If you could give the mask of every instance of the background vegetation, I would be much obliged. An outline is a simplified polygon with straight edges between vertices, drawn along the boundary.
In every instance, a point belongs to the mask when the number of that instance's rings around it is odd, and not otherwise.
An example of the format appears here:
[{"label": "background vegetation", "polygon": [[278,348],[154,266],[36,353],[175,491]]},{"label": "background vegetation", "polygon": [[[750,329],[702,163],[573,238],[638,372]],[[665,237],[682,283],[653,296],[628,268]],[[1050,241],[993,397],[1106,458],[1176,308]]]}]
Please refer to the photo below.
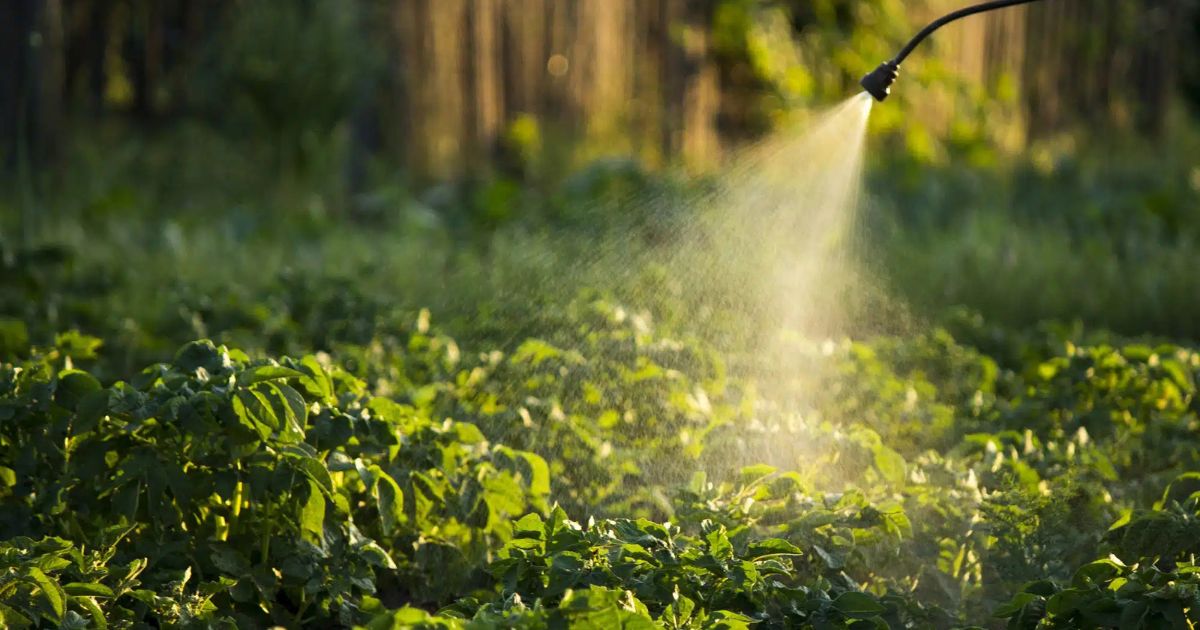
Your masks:
[{"label": "background vegetation", "polygon": [[[289,244],[308,234],[382,225],[433,248],[596,221],[639,221],[628,214],[660,211],[643,202],[597,213],[589,196],[604,188],[611,200],[685,165],[692,174],[709,172],[737,147],[851,94],[857,76],[888,56],[918,25],[954,3],[727,1],[716,2],[368,1],[347,4],[325,0],[187,3],[96,0],[74,3],[29,0],[10,4],[0,39],[10,48],[0,104],[6,184],[0,204],[5,240],[13,244],[70,243],[78,256],[155,251],[170,242],[224,249],[189,254],[218,259],[256,239]],[[872,117],[870,244],[899,294],[934,316],[948,305],[967,304],[1000,323],[1075,318],[1130,333],[1195,337],[1195,287],[1186,271],[1195,248],[1197,84],[1195,7],[1184,1],[1084,3],[1067,0],[988,14],[946,30],[905,69],[904,88]],[[122,245],[83,247],[83,240]],[[1004,278],[1002,287],[975,278]]]}]

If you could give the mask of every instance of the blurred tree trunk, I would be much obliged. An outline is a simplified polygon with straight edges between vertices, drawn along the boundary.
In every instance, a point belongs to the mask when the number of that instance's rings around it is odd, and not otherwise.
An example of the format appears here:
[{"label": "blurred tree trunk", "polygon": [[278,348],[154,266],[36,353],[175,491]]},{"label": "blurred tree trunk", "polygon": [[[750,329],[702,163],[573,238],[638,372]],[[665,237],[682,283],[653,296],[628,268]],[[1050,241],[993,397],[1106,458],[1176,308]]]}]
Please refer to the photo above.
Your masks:
[{"label": "blurred tree trunk", "polygon": [[410,86],[415,78],[410,66],[417,60],[412,57],[412,40],[415,36],[414,4],[403,0],[392,0],[388,15],[389,28],[386,50],[387,86],[385,102],[390,116],[381,112],[380,119],[381,131],[388,146],[394,148],[393,156],[410,172],[415,172],[416,164],[414,117],[411,105]]},{"label": "blurred tree trunk", "polygon": [[109,36],[109,27],[114,3],[110,0],[92,0],[90,14],[85,23],[86,39],[84,61],[87,67],[87,100],[90,112],[95,116],[99,116],[104,108],[107,71],[105,66]]},{"label": "blurred tree trunk", "polygon": [[30,135],[32,118],[38,104],[37,67],[38,48],[34,43],[43,3],[38,0],[9,0],[2,5],[0,16],[0,63],[0,138],[3,142],[4,162],[7,170],[15,169],[19,161],[29,154]]},{"label": "blurred tree trunk", "polygon": [[15,176],[21,214],[20,227],[22,238],[28,242],[34,233],[36,224],[42,220],[37,201],[39,183],[49,183],[43,172],[56,173],[57,169],[47,169],[58,156],[62,122],[61,109],[64,56],[62,0],[10,0],[0,4],[0,171]]},{"label": "blurred tree trunk", "polygon": [[1132,74],[1132,93],[1140,97],[1139,106],[1134,113],[1134,125],[1141,133],[1160,137],[1166,130],[1165,123],[1178,77],[1178,52],[1182,46],[1182,19],[1185,13],[1180,2],[1168,0],[1146,0],[1144,21],[1145,27],[1135,45],[1135,67],[1143,70]]},{"label": "blurred tree trunk", "polygon": [[546,79],[543,87],[541,119],[571,130],[578,119],[577,100],[571,98],[570,74],[583,60],[571,59],[571,43],[575,37],[575,21],[576,3],[546,0],[546,21],[543,35],[544,49],[538,64]]},{"label": "blurred tree trunk", "polygon": [[[357,88],[349,123],[349,144],[345,167],[345,196],[344,205],[349,218],[356,220],[365,219],[368,210],[365,198],[369,161],[383,149],[383,139],[381,135],[381,99],[386,98],[386,94],[381,94],[380,85],[375,73],[365,73]],[[389,42],[389,36],[386,26],[388,8],[372,0],[365,0],[359,7],[357,28],[365,41],[378,42]]]},{"label": "blurred tree trunk", "polygon": [[401,123],[405,128],[403,138],[406,157],[414,172],[427,177],[446,178],[454,175],[454,166],[462,156],[464,143],[465,79],[462,50],[466,8],[466,0],[396,0],[395,18],[396,38],[400,51],[398,86],[404,86],[398,97],[404,101],[408,120]]},{"label": "blurred tree trunk", "polygon": [[[1119,0],[1092,2],[1063,0],[1007,9],[968,19],[939,33],[929,52],[970,84],[984,87],[987,106],[997,108],[988,118],[989,131],[1005,147],[1018,150],[1030,139],[1044,138],[1080,127],[1134,131],[1152,136],[1161,134],[1180,78],[1179,53],[1189,42],[1184,32],[1192,0]],[[954,119],[954,99],[934,89],[929,98],[922,97],[919,112],[926,126],[946,131],[945,125]],[[961,5],[957,1],[947,0],[931,5],[926,20]]]},{"label": "blurred tree trunk", "polygon": [[[368,157],[388,147],[420,182],[461,177],[494,169],[528,179],[531,171],[565,170],[581,158],[628,154],[658,165],[676,158],[697,169],[717,163],[724,143],[744,142],[770,129],[755,117],[763,91],[743,59],[715,58],[711,41],[716,0],[358,0],[367,18],[361,34],[388,55],[386,70],[364,87],[349,119],[352,149],[346,165],[347,191],[362,192]],[[1180,53],[1196,41],[1196,0],[1059,0],[988,13],[941,32],[928,51],[973,84],[985,86],[984,98],[971,98],[971,107],[987,107],[987,132],[1012,148],[1082,125],[1160,134],[1177,93],[1196,89],[1184,83],[1188,69],[1200,66]],[[176,113],[174,106],[191,102],[189,90],[203,89],[204,57],[231,5],[252,0],[6,0],[0,5],[0,150],[10,170],[24,150],[32,165],[51,156],[63,126],[64,109],[102,114],[117,93],[141,124]],[[925,127],[947,131],[959,104],[947,88],[921,99],[916,112]],[[507,131],[518,118],[538,149],[514,151],[505,145]],[[919,6],[938,14],[962,4],[956,0],[932,0]]]},{"label": "blurred tree trunk", "polygon": [[658,0],[653,2],[641,2],[625,10],[627,36],[631,44],[618,59],[631,59],[622,63],[624,90],[621,95],[623,108],[629,116],[625,130],[628,135],[656,138],[654,143],[639,142],[630,147],[634,154],[656,156],[663,161],[680,156],[688,166],[699,169],[712,167],[721,157],[721,140],[718,124],[723,99],[719,64],[711,48],[710,36],[715,3],[706,1]]},{"label": "blurred tree trunk", "polygon": [[62,156],[62,144],[64,133],[65,69],[65,32],[63,0],[45,0],[40,29],[42,37],[40,58],[37,62],[37,70],[40,75],[40,106],[36,114],[36,141],[38,148],[34,153],[34,159],[41,165],[56,164]]},{"label": "blurred tree trunk", "polygon": [[465,12],[466,25],[464,29],[469,43],[464,49],[466,59],[464,63],[467,69],[468,101],[466,128],[470,140],[467,166],[473,170],[481,170],[487,167],[496,151],[496,143],[506,116],[502,85],[503,65],[502,35],[503,11],[501,0],[476,0],[471,8]]},{"label": "blurred tree trunk", "polygon": [[23,164],[33,169],[55,158],[61,134],[62,118],[61,112],[64,57],[63,13],[61,0],[9,0],[0,4],[0,138],[5,168],[11,170]]},{"label": "blurred tree trunk", "polygon": [[720,99],[717,70],[709,48],[710,27],[712,20],[713,3],[676,0],[671,0],[670,35],[676,60],[674,68],[680,82],[682,103],[679,115],[680,131],[676,151],[690,168],[701,169],[712,166],[719,158],[720,146],[716,131],[717,116]]},{"label": "blurred tree trunk", "polygon": [[665,2],[660,0],[637,2],[634,6],[635,14],[633,19],[637,28],[636,40],[639,44],[633,52],[634,60],[634,95],[629,107],[633,115],[631,130],[641,141],[639,147],[642,158],[655,165],[664,165],[671,155],[670,136],[666,122],[668,104],[666,95],[667,59],[669,52],[669,33]]},{"label": "blurred tree trunk", "polygon": [[156,113],[156,102],[163,70],[165,37],[164,32],[164,3],[156,0],[139,0],[130,7],[133,23],[127,42],[127,56],[130,62],[133,87],[133,114],[143,121],[149,121]]},{"label": "blurred tree trunk", "polygon": [[574,158],[606,155],[681,156],[693,167],[712,165],[721,155],[716,121],[720,106],[718,68],[708,44],[713,2],[690,0],[394,0],[392,22],[397,55],[391,92],[397,110],[405,113],[392,126],[400,131],[406,165],[426,179],[456,177],[487,168],[502,151],[504,130],[519,115],[532,115],[549,140],[541,148],[551,151],[574,146],[570,154],[544,155],[542,163],[563,168]]},{"label": "blurred tree trunk", "polygon": [[1178,75],[1178,52],[1185,43],[1183,30],[1188,4],[1183,0],[1115,0],[1111,2],[1061,2],[1032,4],[1027,13],[1027,24],[1024,104],[1027,112],[1030,136],[1044,137],[1078,124],[1131,130],[1154,136],[1162,134]]},{"label": "blurred tree trunk", "polygon": [[635,140],[630,132],[630,104],[633,98],[636,46],[642,43],[636,36],[636,28],[632,20],[634,9],[629,0],[579,0],[576,33],[569,58],[573,61],[576,67],[569,75],[574,106],[580,117],[580,132],[588,143],[587,152],[594,156],[617,153],[635,154]]},{"label": "blurred tree trunk", "polygon": [[545,36],[547,11],[546,0],[503,0],[501,21],[501,50],[500,71],[503,75],[502,87],[503,93],[502,97],[510,112],[537,116],[542,113],[542,98],[547,55]]}]

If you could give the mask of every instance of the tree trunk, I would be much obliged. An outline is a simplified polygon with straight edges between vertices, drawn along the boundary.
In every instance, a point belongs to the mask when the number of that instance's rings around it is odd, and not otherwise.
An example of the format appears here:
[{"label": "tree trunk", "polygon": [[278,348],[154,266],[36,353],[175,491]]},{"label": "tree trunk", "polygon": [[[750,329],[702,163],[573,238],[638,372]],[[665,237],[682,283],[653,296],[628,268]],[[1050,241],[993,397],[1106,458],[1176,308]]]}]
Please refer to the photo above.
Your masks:
[{"label": "tree trunk", "polygon": [[40,20],[42,4],[39,0],[7,0],[0,9],[0,75],[0,138],[3,142],[4,161],[7,171],[15,169],[19,162],[31,154],[33,115],[37,108],[40,91],[37,82],[38,36],[37,25]]},{"label": "tree trunk", "polygon": [[[365,73],[359,84],[350,118],[349,144],[345,167],[345,200],[343,204],[350,220],[362,220],[366,218],[367,208],[363,201],[367,186],[368,166],[371,158],[380,152],[383,144],[380,129],[380,85],[372,73]],[[388,41],[388,35],[375,25],[387,22],[379,19],[384,12],[375,2],[369,1],[360,5],[357,26],[362,37],[367,41]]]},{"label": "tree trunk", "polygon": [[716,130],[719,101],[719,89],[717,69],[710,53],[708,42],[712,20],[710,2],[688,2],[683,17],[682,41],[678,43],[683,60],[684,80],[682,124],[682,134],[680,152],[686,164],[693,169],[704,169],[712,166],[719,160],[720,145]]}]

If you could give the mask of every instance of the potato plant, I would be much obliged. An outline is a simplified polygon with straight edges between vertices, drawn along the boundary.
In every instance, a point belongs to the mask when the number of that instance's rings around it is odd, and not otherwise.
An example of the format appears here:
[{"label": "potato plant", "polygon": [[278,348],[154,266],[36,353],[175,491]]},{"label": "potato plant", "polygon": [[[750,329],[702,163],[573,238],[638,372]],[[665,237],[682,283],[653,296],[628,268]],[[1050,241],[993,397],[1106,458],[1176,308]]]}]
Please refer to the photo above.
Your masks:
[{"label": "potato plant", "polygon": [[[498,345],[451,337],[426,312],[403,311],[352,283],[326,277],[279,277],[261,294],[234,291],[222,300],[177,286],[179,310],[121,323],[62,293],[53,314],[27,298],[0,323],[0,618],[6,627],[324,628],[657,627],[965,628],[1188,627],[1197,621],[1195,556],[1200,519],[1200,400],[1200,353],[1186,346],[1062,328],[999,332],[971,319],[927,334],[780,347],[799,364],[819,366],[811,378],[764,386],[745,359],[656,323],[651,312],[591,297],[540,314],[544,332]],[[522,330],[514,321],[484,319],[479,327]]]}]

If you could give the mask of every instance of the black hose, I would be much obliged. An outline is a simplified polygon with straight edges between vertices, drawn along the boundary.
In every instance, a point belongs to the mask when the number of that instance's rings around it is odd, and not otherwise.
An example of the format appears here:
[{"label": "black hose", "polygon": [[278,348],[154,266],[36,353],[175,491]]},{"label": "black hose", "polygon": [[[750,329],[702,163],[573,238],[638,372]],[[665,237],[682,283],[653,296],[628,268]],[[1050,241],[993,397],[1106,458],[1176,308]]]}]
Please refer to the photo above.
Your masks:
[{"label": "black hose", "polygon": [[941,17],[928,25],[914,37],[907,44],[891,62],[894,65],[899,66],[925,38],[944,25],[953,21],[979,13],[1015,5],[1026,4],[1038,0],[994,0],[964,8]]},{"label": "black hose", "polygon": [[898,77],[900,64],[911,54],[916,47],[935,31],[945,25],[958,19],[979,13],[1011,6],[1029,3],[1038,0],[994,0],[963,8],[946,15],[932,22],[911,39],[895,58],[883,63],[873,71],[864,76],[860,82],[865,91],[879,101],[885,100],[890,93],[890,87]]}]

